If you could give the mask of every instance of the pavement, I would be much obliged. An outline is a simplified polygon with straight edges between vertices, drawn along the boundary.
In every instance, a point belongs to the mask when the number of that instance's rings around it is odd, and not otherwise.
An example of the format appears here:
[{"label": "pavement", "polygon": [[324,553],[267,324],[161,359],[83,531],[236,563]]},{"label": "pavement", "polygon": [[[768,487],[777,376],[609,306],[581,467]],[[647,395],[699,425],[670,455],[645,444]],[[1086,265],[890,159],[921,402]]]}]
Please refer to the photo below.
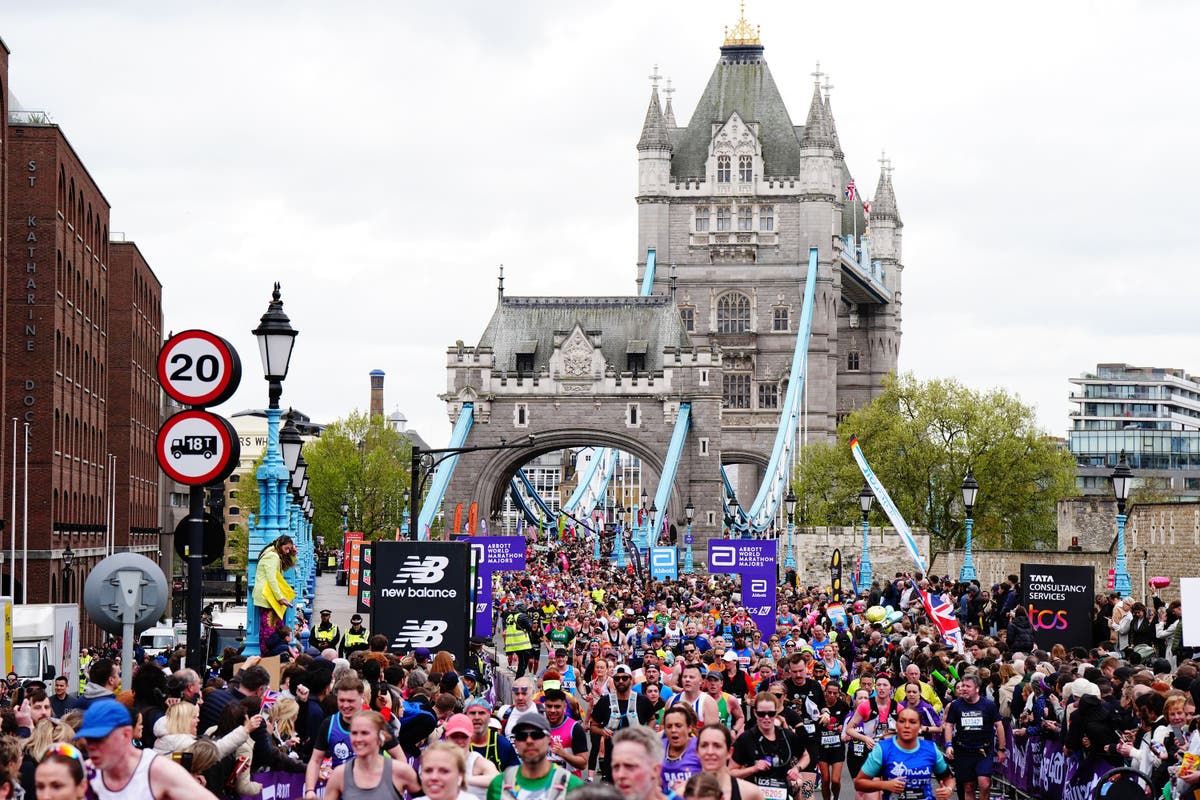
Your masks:
[{"label": "pavement", "polygon": [[[350,618],[357,610],[356,598],[348,594],[348,586],[336,586],[336,571],[324,571],[317,579],[313,618],[311,624],[315,625],[320,622],[319,612],[323,609],[328,609],[332,611],[332,620],[343,633],[350,625]],[[369,628],[369,616],[364,615],[364,621]]]}]

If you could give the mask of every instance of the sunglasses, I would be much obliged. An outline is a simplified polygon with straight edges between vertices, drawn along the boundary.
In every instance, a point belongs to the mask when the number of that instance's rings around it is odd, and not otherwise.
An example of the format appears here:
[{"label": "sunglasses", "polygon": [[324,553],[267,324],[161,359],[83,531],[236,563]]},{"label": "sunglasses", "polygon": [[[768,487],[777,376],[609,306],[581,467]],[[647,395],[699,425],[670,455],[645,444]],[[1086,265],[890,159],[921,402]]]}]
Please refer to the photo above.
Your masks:
[{"label": "sunglasses", "polygon": [[547,734],[543,731],[539,729],[535,729],[531,730],[525,730],[515,731],[512,738],[517,742],[521,742],[528,739],[539,740],[546,738]]},{"label": "sunglasses", "polygon": [[756,716],[761,719],[766,719],[775,717],[777,712],[773,710],[767,711],[756,710]]},{"label": "sunglasses", "polygon": [[42,757],[43,759],[50,754],[57,754],[70,758],[77,759],[81,764],[85,761],[82,752],[71,744],[65,743],[57,743],[51,746]]},{"label": "sunglasses", "polygon": [[526,694],[530,691],[528,688],[516,687],[512,687],[512,694]]}]

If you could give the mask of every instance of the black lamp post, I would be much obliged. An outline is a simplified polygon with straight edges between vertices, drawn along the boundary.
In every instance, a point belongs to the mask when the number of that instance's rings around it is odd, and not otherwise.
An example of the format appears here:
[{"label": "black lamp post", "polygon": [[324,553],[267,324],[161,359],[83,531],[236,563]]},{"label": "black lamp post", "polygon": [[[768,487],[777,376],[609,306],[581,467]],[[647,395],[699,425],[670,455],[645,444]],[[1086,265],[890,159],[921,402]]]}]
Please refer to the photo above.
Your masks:
[{"label": "black lamp post", "polygon": [[268,311],[261,316],[259,326],[252,332],[258,342],[265,378],[269,383],[270,408],[277,408],[282,389],[282,382],[286,378],[290,364],[290,359],[297,331],[291,327],[289,318],[283,311],[280,288],[280,284],[276,281]]},{"label": "black lamp post", "polygon": [[1117,521],[1118,525],[1117,554],[1114,569],[1114,589],[1122,598],[1132,595],[1132,584],[1127,568],[1125,539],[1126,507],[1132,486],[1133,474],[1127,459],[1126,451],[1121,450],[1118,463],[1110,477],[1118,507]]},{"label": "black lamp post", "polygon": [[974,477],[970,466],[962,484],[962,496],[965,513],[965,518],[966,539],[963,565],[960,570],[960,582],[967,582],[977,578],[977,572],[973,562],[972,543],[973,515],[973,509],[979,488],[979,484]]},{"label": "black lamp post", "polygon": [[738,522],[738,517],[740,509],[736,494],[730,498],[728,505],[730,521],[729,525],[731,535],[737,530]]},{"label": "black lamp post", "polygon": [[686,553],[684,567],[684,572],[690,574],[694,572],[694,556],[692,548],[693,541],[692,527],[695,515],[695,507],[689,494],[687,502],[684,509],[687,526],[685,536]]},{"label": "black lamp post", "polygon": [[66,548],[62,554],[63,567],[62,576],[64,602],[72,602],[73,572],[71,566],[75,554],[68,543]]}]

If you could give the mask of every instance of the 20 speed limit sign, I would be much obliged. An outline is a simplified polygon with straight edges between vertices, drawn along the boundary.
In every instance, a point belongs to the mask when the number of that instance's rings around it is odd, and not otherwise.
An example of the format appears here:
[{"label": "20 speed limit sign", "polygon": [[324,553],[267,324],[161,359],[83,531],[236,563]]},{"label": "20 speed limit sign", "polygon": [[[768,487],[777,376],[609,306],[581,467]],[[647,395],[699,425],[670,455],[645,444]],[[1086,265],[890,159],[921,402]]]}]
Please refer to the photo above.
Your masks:
[{"label": "20 speed limit sign", "polygon": [[240,441],[229,422],[218,415],[202,410],[187,410],[171,416],[161,427],[157,437],[156,450],[159,465],[166,474],[175,481],[191,486],[201,486],[223,480],[231,474],[237,466],[240,456]]},{"label": "20 speed limit sign", "polygon": [[230,398],[237,389],[241,375],[241,364],[236,350],[224,339],[208,331],[193,329],[174,335],[165,343],[159,354],[157,367],[160,384],[168,395],[181,404],[202,407],[217,405]]}]

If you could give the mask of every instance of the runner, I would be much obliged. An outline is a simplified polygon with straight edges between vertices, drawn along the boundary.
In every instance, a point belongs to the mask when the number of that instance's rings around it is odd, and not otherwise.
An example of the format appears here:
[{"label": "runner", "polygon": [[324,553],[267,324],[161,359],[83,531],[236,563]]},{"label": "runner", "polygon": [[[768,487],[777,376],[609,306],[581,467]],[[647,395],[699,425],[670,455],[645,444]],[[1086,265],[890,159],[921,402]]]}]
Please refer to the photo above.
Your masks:
[{"label": "runner", "polygon": [[815,787],[811,749],[812,743],[793,733],[777,721],[780,701],[773,695],[768,693],[757,698],[754,705],[755,725],[737,738],[734,744],[732,759],[737,766],[731,769],[731,775],[752,781],[769,800],[789,800],[789,786],[797,786],[799,798],[811,798]]},{"label": "runner", "polygon": [[902,709],[897,722],[897,737],[884,741],[870,753],[861,771],[854,781],[856,790],[862,792],[884,791],[884,800],[949,800],[955,789],[954,779],[943,756],[934,743],[919,738],[920,718],[915,709]]},{"label": "runner", "polygon": [[973,800],[977,787],[980,800],[987,800],[995,764],[1003,764],[1006,757],[1006,741],[1004,728],[996,704],[988,698],[981,698],[979,692],[979,679],[974,675],[964,675],[959,682],[959,698],[952,702],[947,710],[944,725],[945,755],[952,763],[956,780],[963,785],[966,799]]}]

